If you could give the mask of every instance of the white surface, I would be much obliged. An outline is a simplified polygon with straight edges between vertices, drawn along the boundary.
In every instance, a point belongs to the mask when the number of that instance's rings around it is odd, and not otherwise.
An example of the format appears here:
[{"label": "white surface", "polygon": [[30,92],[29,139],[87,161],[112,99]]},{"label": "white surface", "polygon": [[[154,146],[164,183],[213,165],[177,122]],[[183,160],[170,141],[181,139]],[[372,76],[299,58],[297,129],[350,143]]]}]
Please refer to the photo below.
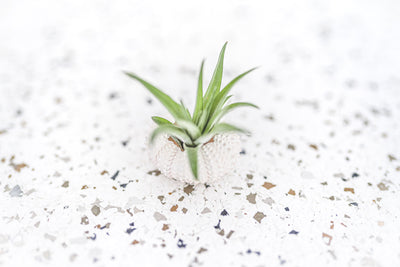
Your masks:
[{"label": "white surface", "polygon": [[[400,55],[399,6],[397,1],[300,1],[227,1],[190,3],[133,1],[0,1],[0,265],[5,266],[197,266],[326,266],[400,266],[399,204],[400,154]],[[167,114],[159,103],[147,104],[149,94],[138,84],[121,75],[122,68],[136,72],[178,98],[184,98],[189,106],[194,102],[197,72],[202,58],[207,57],[205,76],[209,79],[221,46],[227,39],[229,43],[226,55],[225,83],[241,72],[260,64],[260,69],[239,84],[234,90],[236,99],[254,102],[261,107],[261,111],[245,110],[237,112],[238,123],[252,131],[254,136],[244,139],[241,163],[235,176],[229,177],[207,188],[199,184],[190,194],[184,192],[185,185],[162,177],[146,174],[155,168],[147,161],[146,137],[152,126],[150,116]],[[266,182],[277,185],[269,190],[262,186]],[[252,217],[262,213],[266,216],[259,222]],[[135,230],[128,235],[127,231],[133,221]],[[220,219],[222,233],[214,228]],[[180,238],[187,247],[178,248]],[[22,162],[29,166],[16,171]],[[118,170],[120,175],[114,180],[110,179]],[[173,205],[178,205],[176,212],[170,212]],[[224,208],[230,215],[220,215]],[[296,195],[287,194],[292,188]],[[165,223],[170,229],[162,230]],[[234,114],[227,120],[234,121]],[[108,224],[109,228],[97,229]]]}]

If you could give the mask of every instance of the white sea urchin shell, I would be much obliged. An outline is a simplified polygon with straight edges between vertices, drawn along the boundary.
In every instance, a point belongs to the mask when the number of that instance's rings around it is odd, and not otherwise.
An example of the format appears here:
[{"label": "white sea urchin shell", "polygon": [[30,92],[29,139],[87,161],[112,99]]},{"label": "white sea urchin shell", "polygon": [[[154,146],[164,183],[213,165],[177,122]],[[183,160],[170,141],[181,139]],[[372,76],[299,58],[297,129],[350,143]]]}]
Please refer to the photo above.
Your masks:
[{"label": "white sea urchin shell", "polygon": [[211,183],[232,173],[234,169],[239,156],[240,148],[240,138],[237,134],[228,133],[224,134],[219,134],[214,136],[211,142],[203,144],[198,151],[198,173],[199,178],[197,181],[193,176],[186,151],[183,151],[173,142],[169,140],[167,135],[162,135],[156,139],[151,150],[151,156],[157,168],[167,177],[191,184],[204,183]]}]

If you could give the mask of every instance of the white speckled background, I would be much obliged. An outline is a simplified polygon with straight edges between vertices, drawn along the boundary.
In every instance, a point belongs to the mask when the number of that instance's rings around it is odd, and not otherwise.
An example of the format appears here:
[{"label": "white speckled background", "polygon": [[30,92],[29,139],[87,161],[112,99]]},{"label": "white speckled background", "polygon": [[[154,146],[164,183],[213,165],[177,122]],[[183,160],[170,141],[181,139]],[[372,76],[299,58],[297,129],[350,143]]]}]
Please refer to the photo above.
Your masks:
[{"label": "white speckled background", "polygon": [[[205,1],[195,2],[158,1],[25,1],[2,0],[0,4],[0,266],[319,266],[400,266],[400,30],[400,6],[397,1]],[[201,59],[207,57],[205,75],[209,79],[220,49],[227,39],[229,43],[226,54],[225,83],[241,72],[260,64],[260,69],[243,80],[234,90],[236,99],[254,102],[262,108],[258,111],[242,110],[226,118],[252,130],[253,136],[243,138],[243,151],[236,174],[208,187],[201,185],[191,187],[148,172],[155,170],[147,156],[146,138],[152,126],[150,115],[165,115],[166,111],[138,84],[123,76],[120,70],[131,70],[152,81],[177,99],[184,98],[190,107],[194,102],[197,74]]]}]

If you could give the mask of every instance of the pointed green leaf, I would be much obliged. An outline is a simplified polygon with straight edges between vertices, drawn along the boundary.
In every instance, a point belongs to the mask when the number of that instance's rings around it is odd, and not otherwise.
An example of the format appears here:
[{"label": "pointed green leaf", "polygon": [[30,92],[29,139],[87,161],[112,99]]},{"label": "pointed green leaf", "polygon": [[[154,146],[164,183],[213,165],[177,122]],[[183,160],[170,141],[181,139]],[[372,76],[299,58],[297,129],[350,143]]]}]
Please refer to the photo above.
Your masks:
[{"label": "pointed green leaf", "polygon": [[167,134],[170,136],[174,136],[181,140],[185,143],[190,144],[192,144],[191,138],[186,134],[183,130],[176,126],[167,124],[165,124],[158,127],[152,132],[150,140],[150,143],[153,143],[156,137],[161,134]]},{"label": "pointed green leaf", "polygon": [[200,117],[199,122],[197,124],[202,134],[203,132],[204,134],[204,130],[209,118],[207,110],[207,108],[203,110]]},{"label": "pointed green leaf", "polygon": [[195,108],[193,114],[193,120],[196,124],[197,123],[201,112],[203,108],[203,68],[205,60],[203,60],[201,64],[199,76],[198,81],[197,95],[196,99],[196,103]]},{"label": "pointed green leaf", "polygon": [[259,109],[257,108],[259,107],[251,103],[245,102],[235,102],[237,103],[233,103],[225,107],[221,110],[213,115],[211,119],[210,119],[206,128],[205,131],[206,132],[212,128],[214,124],[218,123],[220,119],[228,113],[232,111],[237,108],[242,107],[251,107]]},{"label": "pointed green leaf", "polygon": [[232,96],[233,95],[230,95],[226,96],[224,100],[223,99],[223,103],[222,106],[226,104],[226,103]]},{"label": "pointed green leaf", "polygon": [[185,144],[185,149],[187,152],[189,162],[192,172],[192,173],[196,180],[198,180],[198,146],[194,147],[186,146]]},{"label": "pointed green leaf", "polygon": [[[199,127],[203,134],[208,132],[208,130],[206,130],[207,126],[211,122],[209,122],[212,118],[210,110],[212,109],[211,105],[209,105],[206,109],[205,113],[207,114],[207,117],[199,123]],[[231,95],[230,95],[226,97],[225,98],[223,102],[224,104],[233,96]],[[218,112],[217,113],[221,110],[214,112],[214,113]]]},{"label": "pointed green leaf", "polygon": [[201,134],[201,133],[197,125],[195,124],[190,120],[177,120],[176,122],[179,127],[182,128],[187,131],[187,132],[191,138],[193,140],[197,139]]},{"label": "pointed green leaf", "polygon": [[232,132],[239,132],[247,134],[249,133],[248,131],[242,128],[235,126],[231,124],[225,123],[220,123],[216,125],[215,126],[211,132],[212,132],[215,134],[219,133]]},{"label": "pointed green leaf", "polygon": [[164,118],[156,116],[153,116],[152,119],[157,125],[169,124],[173,124],[171,122]]},{"label": "pointed green leaf", "polygon": [[180,105],[177,103],[169,96],[151,84],[132,73],[128,72],[124,72],[126,75],[138,81],[139,82],[146,88],[163,104],[172,115],[175,119],[183,118],[181,117],[185,114],[182,114],[182,113]]},{"label": "pointed green leaf", "polygon": [[185,106],[182,100],[180,102],[181,111],[184,116],[183,118],[187,120],[191,120],[191,116],[189,111]]},{"label": "pointed green leaf", "polygon": [[211,116],[216,110],[217,110],[221,108],[223,104],[225,99],[227,96],[229,92],[236,83],[237,82],[245,76],[256,69],[258,68],[256,67],[257,68],[253,68],[239,75],[235,78],[222,89],[218,94],[213,102],[213,105],[210,111]]},{"label": "pointed green leaf", "polygon": [[223,70],[223,65],[225,50],[227,45],[227,41],[221,50],[218,61],[211,80],[208,87],[204,98],[204,101],[203,106],[205,104],[209,105],[212,101],[213,97],[219,92],[221,85]]}]

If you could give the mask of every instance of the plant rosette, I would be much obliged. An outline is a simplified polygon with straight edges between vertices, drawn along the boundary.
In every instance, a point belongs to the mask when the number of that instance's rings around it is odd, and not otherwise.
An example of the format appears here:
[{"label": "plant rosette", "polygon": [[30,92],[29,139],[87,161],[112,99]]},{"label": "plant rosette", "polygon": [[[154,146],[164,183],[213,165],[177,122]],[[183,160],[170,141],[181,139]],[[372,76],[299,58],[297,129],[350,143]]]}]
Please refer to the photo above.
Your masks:
[{"label": "plant rosette", "polygon": [[181,100],[178,104],[172,98],[156,87],[131,72],[124,73],[139,82],[162,103],[174,118],[174,123],[162,117],[153,116],[152,119],[158,126],[152,133],[150,137],[151,150],[150,148],[151,157],[159,171],[167,177],[192,184],[203,183],[211,183],[232,173],[238,159],[241,145],[239,133],[248,133],[248,131],[228,123],[220,122],[226,114],[239,107],[250,107],[259,108],[255,105],[247,102],[239,102],[228,104],[228,100],[233,96],[228,94],[235,83],[256,68],[251,69],[241,74],[228,83],[225,87],[221,88],[224,56],[227,43],[226,42],[220,53],[219,58],[207,90],[203,94],[203,72],[204,60],[202,61],[198,80],[196,104],[192,115]]}]

